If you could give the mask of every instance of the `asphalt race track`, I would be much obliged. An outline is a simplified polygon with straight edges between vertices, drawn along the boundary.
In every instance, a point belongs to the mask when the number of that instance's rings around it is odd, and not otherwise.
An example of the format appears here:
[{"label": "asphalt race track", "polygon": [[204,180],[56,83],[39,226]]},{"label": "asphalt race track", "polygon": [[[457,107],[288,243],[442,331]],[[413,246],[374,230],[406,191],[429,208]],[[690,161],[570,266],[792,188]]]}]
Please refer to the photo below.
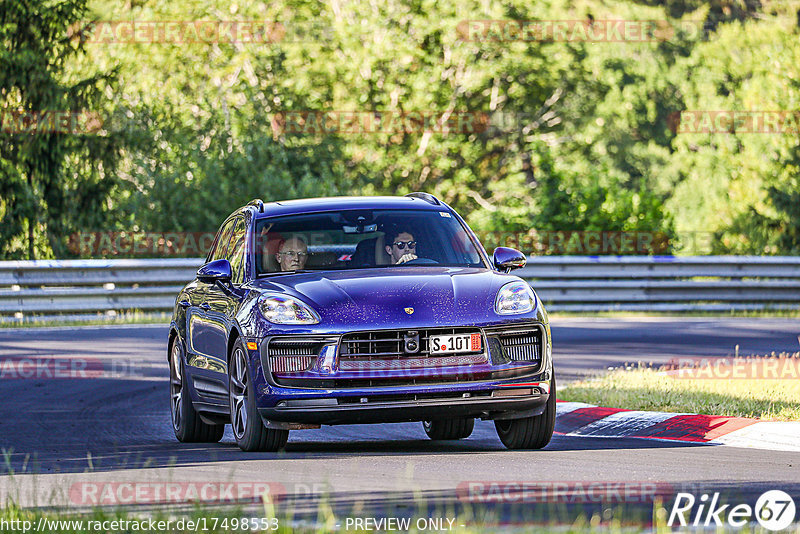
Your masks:
[{"label": "asphalt race track", "polygon": [[553,321],[552,331],[556,369],[559,377],[570,379],[591,374],[609,367],[638,362],[663,364],[684,358],[733,357],[738,344],[738,356],[763,355],[785,352],[792,353],[800,352],[800,323],[797,319],[695,318],[681,319],[651,318],[621,319],[599,318],[563,318]]},{"label": "asphalt race track", "polygon": [[[100,370],[90,378],[10,377],[8,366],[0,383],[0,442],[4,455],[0,498],[11,498],[26,505],[91,506],[79,489],[89,482],[206,482],[267,483],[290,495],[294,508],[314,510],[315,501],[323,492],[330,498],[334,509],[346,514],[357,501],[362,512],[407,509],[422,496],[428,506],[460,504],[457,493],[470,481],[603,482],[653,482],[673,489],[687,485],[707,491],[733,492],[745,501],[753,501],[764,490],[778,487],[800,498],[800,460],[795,453],[673,443],[636,439],[609,439],[557,436],[543,451],[507,451],[502,447],[491,422],[478,421],[470,439],[457,442],[429,442],[420,423],[344,426],[292,432],[285,453],[244,454],[237,448],[229,430],[219,445],[178,444],[171,430],[167,392],[166,325],[106,327],[0,330],[0,362],[28,357],[45,364],[64,358],[89,362],[88,370]],[[732,355],[738,343],[740,355],[799,351],[800,322],[794,319],[596,319],[562,318],[553,322],[556,369],[562,379],[584,375],[627,362],[644,361],[663,363],[675,358],[702,356],[723,357]]]}]

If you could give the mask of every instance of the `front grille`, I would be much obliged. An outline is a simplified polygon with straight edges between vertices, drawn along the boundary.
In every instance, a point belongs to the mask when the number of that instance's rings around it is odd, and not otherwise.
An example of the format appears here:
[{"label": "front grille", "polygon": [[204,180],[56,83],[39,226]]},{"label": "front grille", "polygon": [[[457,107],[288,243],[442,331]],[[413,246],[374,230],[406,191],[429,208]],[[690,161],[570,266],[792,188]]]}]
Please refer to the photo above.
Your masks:
[{"label": "front grille", "polygon": [[[407,330],[393,330],[345,334],[342,338],[342,356],[352,359],[364,359],[412,357],[420,357],[429,355],[429,343],[432,336],[438,336],[458,334],[469,334],[478,332],[479,328],[441,328],[437,329]],[[404,341],[406,336],[416,332],[419,336],[420,344],[419,351],[415,353],[406,353],[404,346]]]},{"label": "front grille", "polygon": [[505,333],[499,333],[495,336],[499,339],[502,350],[505,357],[512,361],[527,362],[539,362],[541,359],[541,333],[539,329],[527,332]]},{"label": "front grille", "polygon": [[[439,328],[437,329],[405,330],[394,330],[346,334],[341,339],[339,369],[343,371],[376,371],[439,368],[443,367],[481,364],[487,362],[486,352],[481,342],[482,350],[469,353],[430,355],[430,341],[431,337],[459,334],[472,334],[478,332],[478,328]],[[417,352],[407,351],[407,339],[418,337],[419,348]]]},{"label": "front grille", "polygon": [[272,373],[290,373],[306,371],[313,366],[317,358],[318,353],[321,348],[322,344],[318,342],[288,340],[279,339],[275,340],[271,340],[268,345],[268,354]]}]

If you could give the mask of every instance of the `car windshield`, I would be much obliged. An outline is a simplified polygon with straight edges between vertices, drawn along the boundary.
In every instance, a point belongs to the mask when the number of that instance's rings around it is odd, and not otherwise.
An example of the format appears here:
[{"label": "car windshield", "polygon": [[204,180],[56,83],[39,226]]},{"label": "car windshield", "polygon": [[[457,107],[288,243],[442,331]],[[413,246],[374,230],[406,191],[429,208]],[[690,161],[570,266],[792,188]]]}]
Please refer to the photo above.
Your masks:
[{"label": "car windshield", "polygon": [[348,210],[342,211],[264,218],[256,221],[256,263],[259,275],[263,274],[305,270],[335,270],[401,266],[407,267],[436,265],[452,267],[486,267],[480,254],[461,223],[447,211],[417,210]]}]

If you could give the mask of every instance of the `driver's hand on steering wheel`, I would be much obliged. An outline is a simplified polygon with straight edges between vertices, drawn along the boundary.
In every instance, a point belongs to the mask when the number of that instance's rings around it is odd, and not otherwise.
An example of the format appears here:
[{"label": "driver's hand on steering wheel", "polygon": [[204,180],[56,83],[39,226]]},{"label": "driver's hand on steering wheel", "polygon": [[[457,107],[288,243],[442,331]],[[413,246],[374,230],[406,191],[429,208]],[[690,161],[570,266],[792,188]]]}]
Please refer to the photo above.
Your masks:
[{"label": "driver's hand on steering wheel", "polygon": [[415,254],[412,253],[408,253],[404,255],[397,261],[397,265],[410,261],[417,259],[419,257]]}]

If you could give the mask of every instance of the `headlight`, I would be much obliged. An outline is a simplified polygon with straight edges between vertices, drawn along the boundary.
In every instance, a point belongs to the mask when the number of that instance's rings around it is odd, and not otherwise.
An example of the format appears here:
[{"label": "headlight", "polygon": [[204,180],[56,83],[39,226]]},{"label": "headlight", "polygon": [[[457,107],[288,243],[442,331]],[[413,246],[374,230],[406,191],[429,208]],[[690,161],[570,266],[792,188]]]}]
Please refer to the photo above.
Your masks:
[{"label": "headlight", "polygon": [[497,314],[504,315],[521,314],[531,312],[536,306],[536,296],[528,284],[522,280],[508,283],[501,287],[497,295],[495,302],[495,310]]},{"label": "headlight", "polygon": [[259,298],[258,304],[261,314],[270,322],[276,324],[316,324],[320,322],[320,317],[313,309],[299,300],[288,297],[273,295],[264,295]]}]

